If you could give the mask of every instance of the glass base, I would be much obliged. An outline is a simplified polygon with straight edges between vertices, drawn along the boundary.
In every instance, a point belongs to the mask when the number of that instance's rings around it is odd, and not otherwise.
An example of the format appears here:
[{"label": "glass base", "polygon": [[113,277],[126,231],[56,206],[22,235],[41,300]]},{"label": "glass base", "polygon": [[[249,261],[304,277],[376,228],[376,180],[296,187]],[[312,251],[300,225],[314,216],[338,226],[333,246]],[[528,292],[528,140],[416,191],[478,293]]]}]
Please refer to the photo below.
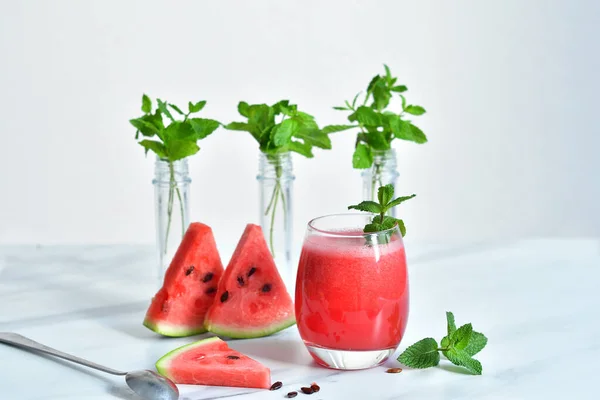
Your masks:
[{"label": "glass base", "polygon": [[379,365],[386,361],[390,355],[394,354],[395,348],[389,349],[365,351],[341,350],[325,348],[306,344],[308,350],[318,364],[328,368],[342,370],[355,370],[371,368]]}]

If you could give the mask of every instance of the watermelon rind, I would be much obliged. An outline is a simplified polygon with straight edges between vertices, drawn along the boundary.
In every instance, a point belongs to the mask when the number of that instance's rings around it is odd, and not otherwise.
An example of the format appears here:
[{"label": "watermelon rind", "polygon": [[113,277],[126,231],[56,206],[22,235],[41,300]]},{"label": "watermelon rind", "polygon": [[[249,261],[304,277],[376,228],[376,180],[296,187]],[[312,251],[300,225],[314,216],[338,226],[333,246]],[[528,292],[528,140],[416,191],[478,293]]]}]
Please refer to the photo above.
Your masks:
[{"label": "watermelon rind", "polygon": [[271,335],[292,326],[296,323],[295,317],[294,316],[272,325],[256,328],[246,328],[234,327],[212,324],[210,320],[206,321],[206,328],[208,331],[217,335],[237,339],[249,339],[263,337]]},{"label": "watermelon rind", "polygon": [[205,346],[213,342],[221,340],[217,337],[213,337],[205,339],[193,343],[182,346],[173,350],[166,354],[157,361],[155,365],[158,373],[163,376],[170,378],[168,371],[171,362],[174,358],[183,353],[194,348]]},{"label": "watermelon rind", "polygon": [[150,319],[144,319],[143,325],[155,332],[161,335],[169,337],[184,337],[196,335],[206,333],[207,329],[203,326],[196,326],[194,327],[173,325],[164,323],[151,321]]}]

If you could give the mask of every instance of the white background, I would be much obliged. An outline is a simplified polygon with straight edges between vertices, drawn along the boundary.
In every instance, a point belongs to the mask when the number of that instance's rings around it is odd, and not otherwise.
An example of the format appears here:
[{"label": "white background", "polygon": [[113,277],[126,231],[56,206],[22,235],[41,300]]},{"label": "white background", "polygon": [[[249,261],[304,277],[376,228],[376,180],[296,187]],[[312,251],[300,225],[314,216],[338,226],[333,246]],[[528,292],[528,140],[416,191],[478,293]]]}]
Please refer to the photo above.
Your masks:
[{"label": "white background", "polygon": [[[401,210],[413,240],[469,241],[526,236],[600,236],[600,131],[597,124],[599,83],[600,3],[593,1],[440,1],[136,1],[0,1],[0,243],[151,243],[154,239],[152,161],[135,142],[128,119],[139,115],[141,93],[183,104],[190,100],[209,100],[202,115],[228,122],[237,119],[236,102],[273,102],[286,97],[317,118],[320,124],[344,123],[344,115],[330,109],[356,94],[387,63],[409,89],[408,99],[429,111],[417,121],[430,138],[429,144],[398,143],[401,192],[419,194]],[[201,143],[202,150],[191,161],[193,219],[211,224],[219,240],[236,240],[246,222],[257,222],[257,146],[248,133],[220,130]],[[333,151],[317,151],[316,159],[295,158],[295,227],[298,244],[308,218],[342,211],[361,197],[359,173],[350,167],[354,133],[339,133],[333,139]]]}]

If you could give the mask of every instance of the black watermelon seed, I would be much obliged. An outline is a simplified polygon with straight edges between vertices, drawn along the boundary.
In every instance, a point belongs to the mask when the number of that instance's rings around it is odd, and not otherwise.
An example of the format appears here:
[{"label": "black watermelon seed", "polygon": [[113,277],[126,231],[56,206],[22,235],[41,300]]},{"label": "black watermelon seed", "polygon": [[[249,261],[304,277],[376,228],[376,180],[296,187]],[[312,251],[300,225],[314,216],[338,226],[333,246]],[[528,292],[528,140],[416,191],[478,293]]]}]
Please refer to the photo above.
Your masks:
[{"label": "black watermelon seed", "polygon": [[277,381],[271,386],[269,390],[273,391],[276,390],[280,389],[283,385],[281,381]]},{"label": "black watermelon seed", "polygon": [[232,355],[228,355],[227,358],[229,359],[236,360],[241,358],[238,356]]},{"label": "black watermelon seed", "polygon": [[185,275],[188,276],[194,271],[195,267],[193,265],[191,266],[186,270]]},{"label": "black watermelon seed", "polygon": [[237,279],[237,281],[240,286],[244,286],[245,281],[244,280],[243,276],[238,276]]},{"label": "black watermelon seed", "polygon": [[301,390],[304,394],[308,394],[309,395],[314,393],[314,390],[310,387],[302,387]]},{"label": "black watermelon seed", "polygon": [[320,387],[315,383],[312,383],[311,386],[311,388],[313,391],[315,393],[320,391]]},{"label": "black watermelon seed", "polygon": [[247,275],[249,277],[255,273],[256,272],[256,268],[255,267],[251,267]]},{"label": "black watermelon seed", "polygon": [[293,398],[297,396],[299,394],[295,391],[291,392],[289,392],[286,397],[289,398]]},{"label": "black watermelon seed", "polygon": [[226,291],[221,295],[220,300],[222,302],[228,301],[227,300],[229,296],[229,292],[227,291]]},{"label": "black watermelon seed", "polygon": [[215,287],[211,287],[209,288],[204,292],[209,295],[214,294],[217,292],[217,288]]},{"label": "black watermelon seed", "polygon": [[207,272],[202,279],[202,282],[206,283],[212,280],[214,276],[215,275],[211,272]]},{"label": "black watermelon seed", "polygon": [[267,292],[271,291],[272,287],[273,286],[269,283],[265,283],[267,284],[264,284],[262,288],[261,287],[261,291],[264,293],[268,293]]}]

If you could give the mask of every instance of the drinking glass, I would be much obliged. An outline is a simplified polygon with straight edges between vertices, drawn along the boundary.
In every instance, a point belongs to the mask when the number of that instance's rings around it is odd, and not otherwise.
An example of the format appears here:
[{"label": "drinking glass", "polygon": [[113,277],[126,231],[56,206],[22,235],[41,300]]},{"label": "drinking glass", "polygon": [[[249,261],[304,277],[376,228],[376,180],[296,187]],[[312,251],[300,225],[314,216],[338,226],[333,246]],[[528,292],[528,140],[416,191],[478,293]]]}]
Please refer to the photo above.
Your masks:
[{"label": "drinking glass", "polygon": [[335,369],[365,369],[381,364],[396,350],[403,336],[407,323],[409,304],[409,293],[405,250],[401,234],[397,226],[387,230],[373,233],[363,233],[363,228],[374,216],[367,214],[339,214],[317,218],[309,222],[300,258],[296,282],[295,303],[297,325],[301,336],[308,350],[318,364]]}]

